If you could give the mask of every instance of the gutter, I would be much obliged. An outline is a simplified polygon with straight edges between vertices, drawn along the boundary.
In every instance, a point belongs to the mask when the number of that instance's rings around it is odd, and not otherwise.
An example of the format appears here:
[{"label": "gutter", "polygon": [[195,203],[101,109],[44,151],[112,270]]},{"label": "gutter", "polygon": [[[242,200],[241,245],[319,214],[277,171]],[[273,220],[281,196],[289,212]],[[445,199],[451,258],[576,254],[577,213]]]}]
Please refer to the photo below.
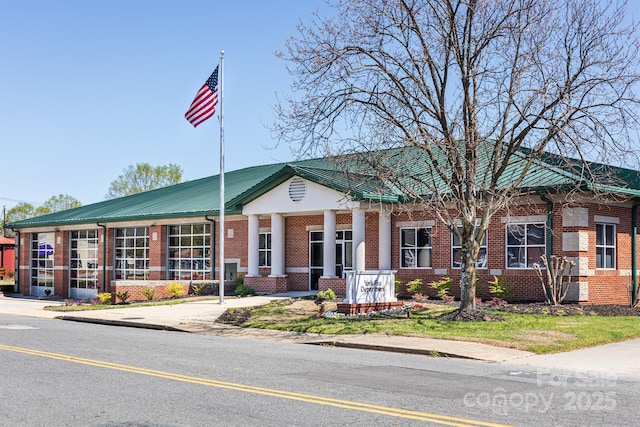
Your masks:
[{"label": "gutter", "polygon": [[553,252],[553,202],[542,193],[538,193],[542,201],[546,202],[547,208],[547,229],[548,231],[546,240],[547,250],[547,257],[551,256]]},{"label": "gutter", "polygon": [[637,221],[637,215],[640,204],[637,204],[632,207],[632,245],[631,249],[632,263],[632,279],[631,302],[632,307],[636,303],[638,295],[638,291],[637,256],[638,258],[637,249],[637,228],[638,230]]},{"label": "gutter", "polygon": [[16,251],[14,259],[14,289],[18,294],[20,291],[20,231],[12,228],[12,230],[15,233]]},{"label": "gutter", "polygon": [[96,223],[97,225],[98,226],[103,228],[103,265],[102,270],[103,268],[102,281],[102,293],[106,292],[106,269],[107,255],[106,251],[107,235],[107,229],[106,225],[98,223]]}]

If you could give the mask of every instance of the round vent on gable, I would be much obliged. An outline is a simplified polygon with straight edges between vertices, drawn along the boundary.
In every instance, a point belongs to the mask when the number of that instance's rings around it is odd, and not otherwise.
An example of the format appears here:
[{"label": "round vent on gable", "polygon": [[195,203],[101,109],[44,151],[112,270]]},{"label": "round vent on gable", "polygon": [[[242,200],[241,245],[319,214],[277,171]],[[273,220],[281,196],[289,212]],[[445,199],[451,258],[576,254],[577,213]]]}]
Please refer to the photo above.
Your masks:
[{"label": "round vent on gable", "polygon": [[306,184],[304,180],[296,177],[289,183],[289,197],[293,202],[297,202],[303,199],[306,193]]}]

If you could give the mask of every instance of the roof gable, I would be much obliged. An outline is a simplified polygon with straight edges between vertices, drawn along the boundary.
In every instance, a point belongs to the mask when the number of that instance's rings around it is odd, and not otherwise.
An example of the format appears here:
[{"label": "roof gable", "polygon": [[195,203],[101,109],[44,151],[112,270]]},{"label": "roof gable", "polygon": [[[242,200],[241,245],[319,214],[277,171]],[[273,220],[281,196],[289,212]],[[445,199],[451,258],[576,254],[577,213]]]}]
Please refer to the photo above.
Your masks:
[{"label": "roof gable", "polygon": [[242,213],[246,215],[253,214],[317,212],[324,210],[337,210],[355,208],[360,204],[343,193],[298,176],[294,176],[243,206]]}]

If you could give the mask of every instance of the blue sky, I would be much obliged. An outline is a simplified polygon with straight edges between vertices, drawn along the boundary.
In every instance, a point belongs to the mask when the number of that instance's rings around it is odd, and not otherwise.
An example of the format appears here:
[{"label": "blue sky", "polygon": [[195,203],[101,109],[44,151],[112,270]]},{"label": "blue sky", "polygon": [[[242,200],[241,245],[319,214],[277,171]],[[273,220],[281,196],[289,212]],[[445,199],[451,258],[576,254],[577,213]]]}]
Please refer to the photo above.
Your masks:
[{"label": "blue sky", "polygon": [[[146,162],[154,166],[174,163],[182,166],[184,179],[191,180],[219,173],[219,129],[217,117],[194,129],[183,117],[196,92],[219,62],[220,50],[225,50],[225,169],[229,171],[253,165],[293,160],[289,146],[276,146],[266,126],[272,124],[276,93],[287,95],[291,81],[284,64],[273,55],[295,31],[299,19],[307,20],[314,10],[325,7],[322,0],[221,1],[217,0],[0,0],[0,204],[10,208],[22,200],[37,205],[58,194],[68,194],[87,204],[103,200],[110,184],[128,165]],[[640,1],[631,1],[629,12],[640,18]]]},{"label": "blue sky", "polygon": [[191,180],[219,173],[219,128],[217,116],[194,129],[183,117],[197,91],[218,64],[221,50],[225,50],[225,170],[294,159],[288,146],[276,147],[266,126],[272,123],[276,95],[289,93],[290,78],[283,62],[273,55],[295,31],[300,18],[307,19],[314,10],[325,5],[321,0],[218,1],[212,0],[116,0],[102,1],[80,0],[0,0],[0,205],[9,208],[21,201],[39,204],[57,194],[68,194],[87,204],[103,200],[110,184],[128,165],[145,162],[155,165],[178,164],[183,168],[185,179]]}]

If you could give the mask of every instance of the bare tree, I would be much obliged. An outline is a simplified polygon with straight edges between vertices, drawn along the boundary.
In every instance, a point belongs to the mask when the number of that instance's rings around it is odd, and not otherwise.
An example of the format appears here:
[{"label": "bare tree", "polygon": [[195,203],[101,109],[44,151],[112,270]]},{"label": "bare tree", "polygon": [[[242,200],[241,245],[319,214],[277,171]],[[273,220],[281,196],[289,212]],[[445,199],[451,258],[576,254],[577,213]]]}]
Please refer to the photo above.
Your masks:
[{"label": "bare tree", "polygon": [[300,156],[351,154],[343,157],[366,165],[366,172],[387,188],[394,188],[440,219],[462,243],[461,311],[475,309],[476,266],[483,237],[493,215],[515,197],[532,191],[535,185],[530,181],[546,152],[556,153],[551,162],[558,168],[570,168],[586,180],[603,178],[584,162],[569,164],[570,159],[612,161],[611,155],[632,153],[633,141],[628,132],[638,129],[638,99],[632,91],[639,81],[636,27],[625,23],[625,4],[615,5],[596,0],[338,0],[330,4],[336,13],[328,19],[316,14],[309,24],[299,24],[299,35],[290,39],[280,56],[288,62],[294,95],[277,107],[279,116],[274,128],[281,141],[289,142]]}]

